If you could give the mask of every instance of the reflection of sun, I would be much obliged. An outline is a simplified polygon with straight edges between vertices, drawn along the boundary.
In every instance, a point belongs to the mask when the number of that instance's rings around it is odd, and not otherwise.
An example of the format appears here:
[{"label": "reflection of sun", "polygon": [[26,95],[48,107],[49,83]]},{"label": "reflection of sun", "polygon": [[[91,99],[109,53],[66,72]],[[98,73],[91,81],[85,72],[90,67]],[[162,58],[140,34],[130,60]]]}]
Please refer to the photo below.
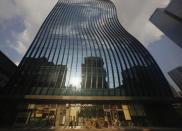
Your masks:
[{"label": "reflection of sun", "polygon": [[82,87],[81,86],[81,77],[72,77],[70,80],[70,84],[75,87],[78,88]]}]

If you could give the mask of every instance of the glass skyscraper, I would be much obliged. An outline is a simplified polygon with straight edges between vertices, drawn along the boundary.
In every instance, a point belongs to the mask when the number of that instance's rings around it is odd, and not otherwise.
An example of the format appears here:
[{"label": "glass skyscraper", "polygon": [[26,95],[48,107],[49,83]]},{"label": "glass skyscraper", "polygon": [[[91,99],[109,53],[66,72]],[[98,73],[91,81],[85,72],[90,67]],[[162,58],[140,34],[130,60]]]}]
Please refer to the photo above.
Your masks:
[{"label": "glass skyscraper", "polygon": [[61,0],[56,5],[45,20],[26,54],[21,62],[19,67],[20,69],[18,79],[14,88],[11,88],[9,93],[15,94],[48,95],[82,95],[72,91],[71,92],[68,90],[87,90],[81,93],[91,93],[91,95],[107,95],[138,96],[170,96],[171,94],[167,83],[159,68],[149,53],[139,42],[123,29],[117,18],[115,7],[110,1],[90,0],[71,0],[67,1]]},{"label": "glass skyscraper", "polygon": [[[166,125],[161,120],[159,114],[167,107],[171,111],[167,101],[172,99],[172,94],[169,86],[157,64],[150,54],[142,45],[142,44],[126,31],[119,22],[114,4],[108,0],[59,0],[47,17],[43,23],[31,45],[21,62],[15,75],[7,87],[0,91],[4,99],[7,96],[9,101],[19,100],[15,107],[10,109],[17,111],[12,115],[16,118],[13,121],[15,125],[44,126],[75,126],[82,127],[95,126],[103,127],[118,126],[143,125],[147,126],[160,125]],[[161,105],[161,101],[166,104]]]}]

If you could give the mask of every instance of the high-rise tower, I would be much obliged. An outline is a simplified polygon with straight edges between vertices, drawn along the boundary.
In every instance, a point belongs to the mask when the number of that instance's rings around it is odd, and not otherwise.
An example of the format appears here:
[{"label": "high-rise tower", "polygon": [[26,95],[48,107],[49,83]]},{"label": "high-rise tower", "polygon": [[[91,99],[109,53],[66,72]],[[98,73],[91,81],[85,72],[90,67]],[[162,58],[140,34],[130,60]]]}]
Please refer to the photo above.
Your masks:
[{"label": "high-rise tower", "polygon": [[[45,20],[31,45],[20,64],[19,69],[7,87],[1,91],[3,98],[9,97],[9,101],[18,100],[20,106],[16,106],[16,115],[15,124],[25,124],[35,126],[38,122],[45,126],[68,126],[73,123],[77,126],[86,126],[85,124],[93,119],[97,122],[106,121],[107,125],[110,125],[116,121],[125,125],[157,125],[164,124],[161,120],[159,115],[166,106],[158,103],[172,99],[172,94],[168,84],[158,66],[147,50],[132,36],[122,27],[118,20],[114,4],[108,0],[59,0]],[[155,114],[152,118],[151,113]],[[157,105],[151,105],[155,102]]]}]

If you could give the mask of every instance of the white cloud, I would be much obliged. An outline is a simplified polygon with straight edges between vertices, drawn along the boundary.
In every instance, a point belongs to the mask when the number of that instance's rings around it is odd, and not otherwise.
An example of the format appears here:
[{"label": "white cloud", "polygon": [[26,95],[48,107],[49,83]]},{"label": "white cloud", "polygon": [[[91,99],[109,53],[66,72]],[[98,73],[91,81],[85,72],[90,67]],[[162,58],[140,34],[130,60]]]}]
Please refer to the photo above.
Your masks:
[{"label": "white cloud", "polygon": [[17,45],[15,49],[21,53],[24,54],[31,42],[35,36],[40,26],[46,17],[57,1],[58,0],[33,0],[29,1],[25,0],[15,0],[16,4],[19,9],[21,13],[21,16],[24,18],[25,30],[17,36]]},{"label": "white cloud", "polygon": [[4,21],[5,20],[12,19],[10,18],[14,17],[18,15],[18,11],[15,4],[14,4],[12,0],[1,0],[0,3],[0,23]]},{"label": "white cloud", "polygon": [[115,3],[117,10],[117,14],[122,25],[133,35],[141,41],[144,45],[145,46],[147,46],[148,43],[156,40],[160,38],[163,33],[162,33],[158,30],[155,27],[149,20],[150,16],[152,15],[156,8],[166,7],[166,5],[171,1],[169,0],[128,0],[111,0]]},{"label": "white cloud", "polygon": [[20,54],[23,56],[26,51],[31,43],[37,32],[40,26],[48,14],[55,4],[56,4],[57,0],[4,0],[0,1],[0,24],[1,22],[4,28],[5,28],[6,23],[2,23],[9,20],[10,22],[12,19],[13,18],[18,17],[22,19],[25,27],[23,31],[17,33],[17,31],[15,30],[10,31],[12,32],[11,36],[13,41],[12,41],[5,44],[9,44],[9,47],[14,49],[15,50]]},{"label": "white cloud", "polygon": [[19,63],[19,62],[15,62],[15,63],[18,67]]},{"label": "white cloud", "polygon": [[24,54],[27,48],[27,44],[28,46],[30,41],[29,37],[30,37],[28,33],[28,30],[27,29],[25,30],[21,33],[18,35],[16,43],[17,42],[16,46],[15,47],[15,48],[20,54]]}]

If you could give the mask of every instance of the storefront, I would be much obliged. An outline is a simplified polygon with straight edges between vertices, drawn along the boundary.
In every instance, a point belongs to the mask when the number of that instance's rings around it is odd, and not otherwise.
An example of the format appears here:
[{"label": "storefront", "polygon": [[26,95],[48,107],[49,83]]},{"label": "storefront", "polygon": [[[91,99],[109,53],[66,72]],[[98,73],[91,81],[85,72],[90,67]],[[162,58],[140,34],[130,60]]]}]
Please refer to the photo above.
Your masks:
[{"label": "storefront", "polygon": [[29,104],[25,106],[19,106],[18,108],[18,112],[14,126],[43,127],[52,127],[73,128],[109,128],[126,126],[143,125],[143,124],[146,120],[146,116],[142,106],[137,104],[133,105],[129,104],[130,105],[124,104],[110,104],[106,105],[98,104]]}]

